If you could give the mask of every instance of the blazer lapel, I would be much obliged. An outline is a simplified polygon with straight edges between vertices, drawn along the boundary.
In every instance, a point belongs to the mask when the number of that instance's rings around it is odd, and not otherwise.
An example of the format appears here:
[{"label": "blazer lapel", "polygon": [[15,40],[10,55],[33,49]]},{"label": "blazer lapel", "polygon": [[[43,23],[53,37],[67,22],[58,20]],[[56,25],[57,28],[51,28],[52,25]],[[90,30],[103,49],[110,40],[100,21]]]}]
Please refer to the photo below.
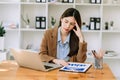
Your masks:
[{"label": "blazer lapel", "polygon": [[57,39],[58,31],[58,27],[54,28],[54,29],[51,36],[52,37],[53,45],[52,44],[53,48],[53,53],[54,55],[52,56],[56,57],[57,51]]}]

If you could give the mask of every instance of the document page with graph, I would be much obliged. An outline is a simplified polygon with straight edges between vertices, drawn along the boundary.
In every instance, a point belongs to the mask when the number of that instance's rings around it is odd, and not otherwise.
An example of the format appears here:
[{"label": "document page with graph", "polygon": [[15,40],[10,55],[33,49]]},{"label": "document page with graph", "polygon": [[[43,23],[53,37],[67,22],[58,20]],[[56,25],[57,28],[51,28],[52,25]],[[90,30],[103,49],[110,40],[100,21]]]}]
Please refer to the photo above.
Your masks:
[{"label": "document page with graph", "polygon": [[85,63],[79,63],[73,62],[69,62],[69,65],[65,66],[61,68],[60,67],[60,71],[64,71],[75,72],[86,72],[91,66],[91,64]]}]

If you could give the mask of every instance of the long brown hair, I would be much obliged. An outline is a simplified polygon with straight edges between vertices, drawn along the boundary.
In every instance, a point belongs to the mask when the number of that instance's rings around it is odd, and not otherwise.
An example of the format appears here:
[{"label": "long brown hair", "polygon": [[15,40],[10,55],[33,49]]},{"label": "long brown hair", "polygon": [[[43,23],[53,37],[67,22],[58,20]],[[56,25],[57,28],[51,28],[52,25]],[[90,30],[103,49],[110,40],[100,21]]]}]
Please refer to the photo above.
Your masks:
[{"label": "long brown hair", "polygon": [[[77,36],[72,29],[71,31],[70,34],[71,32],[70,38],[70,42],[69,43],[70,47],[70,51],[68,55],[70,57],[76,54],[77,54],[79,47],[79,40]],[[82,23],[80,14],[78,10],[74,8],[69,8],[66,10],[65,11],[62,15],[59,22],[59,28],[61,25],[61,19],[65,17],[68,17],[73,16],[75,19],[80,28],[81,28],[81,23]]]}]

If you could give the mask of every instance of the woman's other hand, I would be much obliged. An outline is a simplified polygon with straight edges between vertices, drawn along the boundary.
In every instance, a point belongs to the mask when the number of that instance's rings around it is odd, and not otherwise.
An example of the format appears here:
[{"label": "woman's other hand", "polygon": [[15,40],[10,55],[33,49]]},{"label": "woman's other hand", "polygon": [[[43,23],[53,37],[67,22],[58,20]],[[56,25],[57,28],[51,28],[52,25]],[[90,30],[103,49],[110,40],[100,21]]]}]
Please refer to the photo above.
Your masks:
[{"label": "woman's other hand", "polygon": [[77,23],[78,22],[75,22],[76,30],[74,28],[73,30],[78,37],[81,43],[82,42],[83,44],[84,39],[83,35],[79,26]]}]

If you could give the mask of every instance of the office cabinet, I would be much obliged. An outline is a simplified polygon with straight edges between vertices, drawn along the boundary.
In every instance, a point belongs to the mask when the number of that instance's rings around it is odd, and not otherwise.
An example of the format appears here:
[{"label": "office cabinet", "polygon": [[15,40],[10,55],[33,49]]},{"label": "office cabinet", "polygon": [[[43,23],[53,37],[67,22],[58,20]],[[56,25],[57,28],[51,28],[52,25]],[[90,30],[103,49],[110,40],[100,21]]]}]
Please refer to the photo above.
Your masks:
[{"label": "office cabinet", "polygon": [[[80,12],[82,20],[82,22],[85,22],[90,28],[90,19],[92,18],[96,18],[100,19],[100,24],[99,22],[100,28],[98,29],[94,29],[95,25],[93,28],[93,29],[86,30],[82,30],[84,34],[86,40],[88,44],[88,50],[92,50],[93,49],[98,50],[96,49],[102,48],[106,50],[113,50],[119,53],[120,47],[119,49],[120,42],[119,33],[120,35],[120,30],[119,25],[120,25],[119,21],[120,15],[119,17],[120,12],[119,7],[120,9],[120,2],[114,3],[112,3],[112,0],[111,1],[102,0],[101,3],[98,4],[92,3],[91,4],[89,0],[80,1],[78,0],[73,0],[73,3],[64,3],[60,0],[57,0],[57,2],[47,2],[49,1],[43,2],[37,2],[34,0],[29,0],[29,2],[25,0],[0,0],[0,9],[2,10],[0,14],[0,21],[3,21],[7,32],[5,36],[5,49],[9,49],[10,47],[14,47],[26,49],[28,47],[26,46],[32,45],[32,48],[39,50],[41,40],[45,30],[46,30],[52,26],[51,23],[51,17],[54,17],[56,20],[55,26],[58,26],[59,24],[59,20],[61,15],[65,10],[66,9],[71,7],[75,8]],[[45,17],[45,27],[36,29],[36,17]],[[27,17],[28,17],[30,21],[29,28],[27,28],[25,23],[22,17],[26,18]],[[105,25],[106,21],[108,24],[108,30],[105,30]],[[113,22],[113,26],[111,29],[110,23],[111,25],[111,20]]]},{"label": "office cabinet", "polygon": [[[39,50],[40,45],[42,37],[44,33],[44,31],[50,28],[51,28],[51,17],[54,17],[56,20],[55,26],[58,26],[59,24],[59,20],[61,15],[65,10],[66,9],[71,7],[75,8],[79,11],[83,22],[89,27],[90,27],[91,22],[90,24],[90,19],[99,19],[99,29],[94,28],[97,26],[94,26],[88,29],[90,30],[82,30],[86,40],[88,44],[88,50],[93,50],[93,49],[97,50],[100,48],[102,48],[106,50],[113,50],[119,53],[120,47],[119,48],[120,42],[119,34],[120,36],[120,25],[119,21],[120,17],[120,9],[119,11],[120,6],[120,2],[119,0],[116,4],[114,1],[115,0],[103,0],[96,4],[94,3],[92,3],[88,0],[83,0],[85,1],[79,0],[73,0],[72,4],[71,2],[64,3],[60,0],[58,0],[55,2],[48,2],[47,0],[44,2],[36,2],[36,0],[28,0],[30,1],[24,0],[0,0],[0,11],[1,9],[0,16],[0,21],[3,21],[3,23],[7,32],[5,36],[5,49],[8,49],[12,47],[25,49],[28,48],[33,48],[31,49]],[[36,17],[45,17],[45,24],[44,22],[45,26],[43,29],[42,27],[37,29],[35,25],[40,26],[36,20]],[[28,18],[30,22],[29,27],[30,28],[28,28],[23,19],[23,18],[27,19]],[[105,25],[106,27],[106,22],[108,25],[108,30],[106,30]],[[112,29],[111,26],[111,21],[112,23]],[[43,23],[42,21],[41,25]]]}]

